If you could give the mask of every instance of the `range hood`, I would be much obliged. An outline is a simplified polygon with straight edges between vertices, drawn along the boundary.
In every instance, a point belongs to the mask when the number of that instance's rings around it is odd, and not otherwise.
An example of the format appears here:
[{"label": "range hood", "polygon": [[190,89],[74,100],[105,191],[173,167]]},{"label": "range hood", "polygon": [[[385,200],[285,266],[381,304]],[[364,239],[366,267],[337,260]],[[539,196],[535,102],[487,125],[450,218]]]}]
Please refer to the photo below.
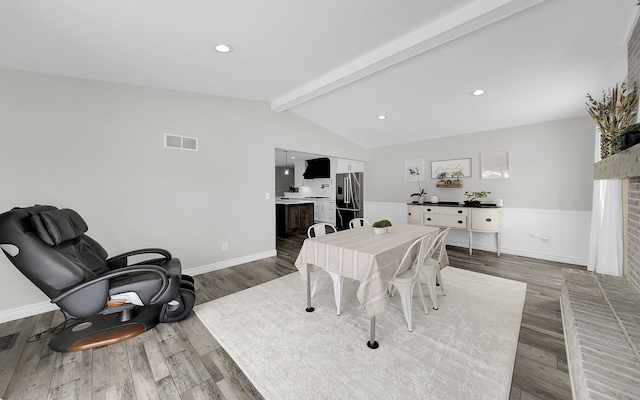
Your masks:
[{"label": "range hood", "polygon": [[323,158],[313,159],[307,160],[307,166],[303,176],[305,179],[326,178],[330,178],[330,162],[329,158]]}]

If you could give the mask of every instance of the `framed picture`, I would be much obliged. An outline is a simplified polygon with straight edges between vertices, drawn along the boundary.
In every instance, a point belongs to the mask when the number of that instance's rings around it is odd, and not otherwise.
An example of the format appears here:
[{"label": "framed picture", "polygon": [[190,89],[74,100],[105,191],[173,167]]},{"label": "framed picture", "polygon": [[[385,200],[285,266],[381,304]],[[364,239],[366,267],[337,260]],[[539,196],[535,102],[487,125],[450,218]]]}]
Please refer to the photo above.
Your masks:
[{"label": "framed picture", "polygon": [[438,179],[438,175],[444,172],[447,174],[447,177],[451,177],[453,172],[462,171],[462,177],[472,177],[471,168],[471,158],[462,158],[464,159],[459,159],[436,161],[431,162],[431,175],[433,179]]},{"label": "framed picture", "polygon": [[405,160],[404,171],[405,181],[424,181],[424,159],[417,159],[415,160]]},{"label": "framed picture", "polygon": [[480,169],[481,175],[481,179],[509,179],[509,154],[506,150],[497,152],[481,153],[480,156],[481,163]]}]

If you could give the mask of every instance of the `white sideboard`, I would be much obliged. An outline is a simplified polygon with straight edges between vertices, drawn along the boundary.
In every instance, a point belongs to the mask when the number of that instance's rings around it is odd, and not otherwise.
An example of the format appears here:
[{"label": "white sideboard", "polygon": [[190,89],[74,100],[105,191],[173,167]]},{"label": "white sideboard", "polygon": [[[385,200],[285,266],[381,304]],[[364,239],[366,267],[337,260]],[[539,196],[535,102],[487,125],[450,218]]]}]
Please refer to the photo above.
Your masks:
[{"label": "white sideboard", "polygon": [[502,224],[502,208],[489,206],[477,207],[464,207],[456,204],[444,205],[438,205],[430,203],[420,204],[411,203],[407,205],[407,221],[411,224],[418,224],[442,227],[449,227],[453,229],[467,230],[469,237],[469,254],[472,255],[472,244],[473,232],[495,233],[496,237],[496,241],[497,255],[500,255],[500,236]]}]

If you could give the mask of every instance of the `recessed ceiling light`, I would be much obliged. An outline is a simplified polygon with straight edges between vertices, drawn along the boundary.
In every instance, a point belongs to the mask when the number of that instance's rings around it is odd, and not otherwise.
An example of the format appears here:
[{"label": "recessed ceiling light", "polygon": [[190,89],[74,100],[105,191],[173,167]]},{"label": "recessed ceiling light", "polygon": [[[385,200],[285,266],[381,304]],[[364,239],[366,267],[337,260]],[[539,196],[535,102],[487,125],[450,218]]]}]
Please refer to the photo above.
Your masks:
[{"label": "recessed ceiling light", "polygon": [[480,89],[478,89],[473,91],[472,90],[471,95],[475,96],[479,96],[483,94],[484,94],[484,90]]},{"label": "recessed ceiling light", "polygon": [[382,120],[386,119],[386,116],[384,115],[379,115],[377,118],[377,119]]},{"label": "recessed ceiling light", "polygon": [[228,53],[232,51],[233,51],[233,47],[229,45],[223,44],[219,44],[214,47],[214,48],[217,52],[222,53]]}]

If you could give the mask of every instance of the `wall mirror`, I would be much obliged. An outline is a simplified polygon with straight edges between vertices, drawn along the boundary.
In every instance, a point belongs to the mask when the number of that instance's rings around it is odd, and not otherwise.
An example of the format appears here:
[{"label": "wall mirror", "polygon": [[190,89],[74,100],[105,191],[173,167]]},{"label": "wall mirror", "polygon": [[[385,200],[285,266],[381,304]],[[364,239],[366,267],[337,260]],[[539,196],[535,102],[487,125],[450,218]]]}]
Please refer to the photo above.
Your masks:
[{"label": "wall mirror", "polygon": [[480,157],[481,167],[481,179],[509,179],[509,153],[506,151],[495,152],[481,153]]}]

